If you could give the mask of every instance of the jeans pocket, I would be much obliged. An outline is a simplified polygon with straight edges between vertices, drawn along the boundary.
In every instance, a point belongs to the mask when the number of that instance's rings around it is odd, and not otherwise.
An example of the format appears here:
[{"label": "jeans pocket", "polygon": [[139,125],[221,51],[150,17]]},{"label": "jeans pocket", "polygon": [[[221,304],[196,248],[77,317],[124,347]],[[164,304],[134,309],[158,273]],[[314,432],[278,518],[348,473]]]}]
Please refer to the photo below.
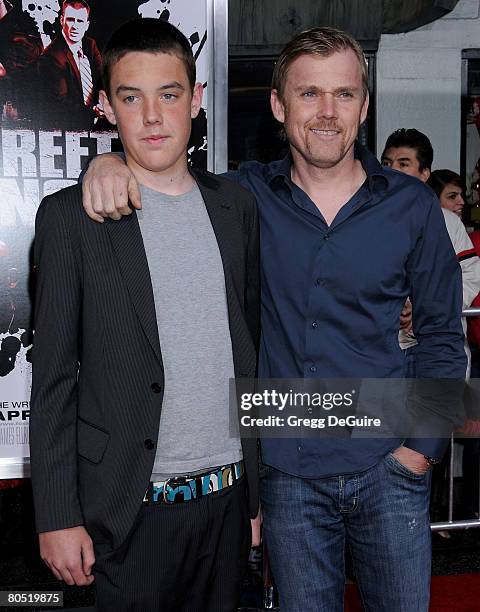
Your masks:
[{"label": "jeans pocket", "polygon": [[415,481],[423,482],[426,478],[427,472],[423,474],[419,474],[412,471],[395,458],[395,457],[392,453],[388,453],[385,457],[384,460],[390,471]]},{"label": "jeans pocket", "polygon": [[262,479],[266,478],[266,477],[271,475],[273,469],[272,467],[262,463],[260,463],[259,468],[259,478]]}]

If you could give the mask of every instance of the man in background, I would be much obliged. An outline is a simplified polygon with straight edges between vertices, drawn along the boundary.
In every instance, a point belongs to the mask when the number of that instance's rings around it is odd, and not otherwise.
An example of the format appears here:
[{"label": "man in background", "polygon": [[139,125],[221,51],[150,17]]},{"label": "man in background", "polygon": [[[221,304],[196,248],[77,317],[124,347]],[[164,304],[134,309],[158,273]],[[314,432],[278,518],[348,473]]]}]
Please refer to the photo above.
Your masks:
[{"label": "man in background", "polygon": [[[401,128],[392,133],[387,139],[381,159],[383,165],[417,178],[426,184],[430,176],[434,153],[430,140],[425,134],[413,128],[407,129]],[[468,308],[480,290],[480,259],[477,255],[466,230],[458,215],[442,207],[442,211],[449,236],[462,271],[463,309]],[[415,347],[417,343],[410,324],[399,331],[399,341],[401,348],[406,351],[406,377],[411,378],[416,378],[415,365]],[[465,350],[468,360],[466,375],[468,378],[470,370],[470,349],[465,341]],[[411,310],[411,305],[407,302],[404,312],[407,317]],[[462,318],[464,333],[466,333],[466,319]]]},{"label": "man in background", "polygon": [[94,39],[85,36],[90,24],[90,5],[84,0],[65,0],[62,6],[61,23],[62,31],[47,48],[38,60],[38,71],[43,107],[42,119],[52,126],[61,127],[66,124],[70,127],[92,127],[95,116],[94,107],[97,105],[101,79],[101,56]]},{"label": "man in background", "polygon": [[20,0],[12,2],[8,0],[0,0],[0,115],[2,121],[12,121],[25,118],[34,119],[38,112],[37,101],[37,77],[36,65],[39,57],[44,50],[44,44],[41,36],[33,19],[23,10]]}]

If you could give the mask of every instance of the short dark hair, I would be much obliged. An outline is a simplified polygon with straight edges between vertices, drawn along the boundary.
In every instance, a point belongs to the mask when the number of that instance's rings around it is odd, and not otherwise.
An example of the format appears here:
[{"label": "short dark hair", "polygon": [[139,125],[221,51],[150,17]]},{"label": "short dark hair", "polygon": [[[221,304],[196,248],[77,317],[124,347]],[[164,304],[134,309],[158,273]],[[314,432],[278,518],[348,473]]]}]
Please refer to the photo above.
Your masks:
[{"label": "short dark hair", "polygon": [[108,96],[110,93],[110,79],[113,66],[128,53],[135,52],[165,53],[175,56],[183,62],[192,92],[196,81],[196,66],[190,43],[184,35],[174,26],[168,22],[161,19],[149,18],[139,18],[125,23],[113,33],[104,50],[103,57],[103,84]]},{"label": "short dark hair", "polygon": [[62,4],[62,16],[64,13],[65,9],[67,6],[71,6],[74,8],[85,8],[87,11],[88,15],[90,15],[91,8],[86,0],[64,0]]},{"label": "short dark hair", "polygon": [[302,32],[293,38],[284,48],[275,65],[272,80],[272,89],[277,90],[279,96],[282,100],[288,71],[292,63],[299,57],[303,55],[317,55],[321,57],[329,57],[335,53],[343,51],[352,50],[356,56],[362,73],[362,83],[364,99],[368,93],[368,69],[362,48],[358,42],[349,34],[341,30],[329,27],[317,27]]},{"label": "short dark hair", "polygon": [[382,159],[388,149],[393,148],[407,147],[415,150],[420,172],[426,169],[431,170],[433,159],[433,149],[429,138],[421,132],[413,128],[408,129],[402,128],[393,132],[387,139],[382,156]]},{"label": "short dark hair", "polygon": [[448,184],[452,184],[464,191],[464,184],[460,175],[448,169],[441,169],[433,171],[427,181],[427,183],[433,190],[436,194],[439,199],[441,194],[441,193]]}]

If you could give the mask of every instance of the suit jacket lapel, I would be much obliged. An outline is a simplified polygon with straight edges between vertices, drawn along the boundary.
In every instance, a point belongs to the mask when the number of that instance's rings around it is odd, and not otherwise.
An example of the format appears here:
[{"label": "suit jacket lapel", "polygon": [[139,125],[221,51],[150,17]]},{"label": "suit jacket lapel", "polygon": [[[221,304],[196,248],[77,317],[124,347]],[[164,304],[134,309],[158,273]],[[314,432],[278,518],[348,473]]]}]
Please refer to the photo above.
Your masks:
[{"label": "suit jacket lapel", "polygon": [[146,254],[137,216],[134,211],[131,215],[122,217],[119,221],[105,220],[106,224],[114,250],[119,261],[123,277],[125,281],[135,310],[146,336],[152,347],[158,359],[162,363],[157,321],[151,279]]},{"label": "suit jacket lapel", "polygon": [[229,290],[233,288],[233,284],[230,267],[229,248],[229,238],[231,234],[230,228],[232,223],[231,212],[231,204],[220,195],[217,182],[214,176],[207,174],[200,170],[190,169],[190,170],[196,181],[202,195],[215,235],[219,249],[223,265],[227,294],[227,298],[231,294]]},{"label": "suit jacket lapel", "polygon": [[81,84],[81,79],[80,72],[72,52],[65,41],[62,35],[62,38],[66,53],[66,56],[75,75],[80,84]]},{"label": "suit jacket lapel", "polygon": [[[153,293],[148,264],[137,216],[134,211],[131,215],[122,217],[119,221],[113,221],[109,219],[105,221],[113,246],[121,267],[123,276],[127,285],[132,302],[147,337],[158,359],[162,361]],[[218,184],[214,176],[207,174],[202,171],[191,169],[204,200],[216,238],[222,261],[224,271],[227,299],[230,313],[232,309],[231,296],[235,294],[234,285],[231,272],[229,255],[230,251],[229,238],[231,234],[231,205],[219,193]]]},{"label": "suit jacket lapel", "polygon": [[235,217],[237,213],[234,205],[228,199],[228,190],[222,189],[217,178],[213,175],[192,168],[191,172],[196,180],[205,203],[218,245],[223,265],[230,331],[230,335],[233,351],[234,367],[237,376],[245,376],[245,347],[244,339],[246,330],[239,322],[243,317],[242,313],[244,296],[243,291],[244,286],[242,281],[243,237],[239,222]]}]

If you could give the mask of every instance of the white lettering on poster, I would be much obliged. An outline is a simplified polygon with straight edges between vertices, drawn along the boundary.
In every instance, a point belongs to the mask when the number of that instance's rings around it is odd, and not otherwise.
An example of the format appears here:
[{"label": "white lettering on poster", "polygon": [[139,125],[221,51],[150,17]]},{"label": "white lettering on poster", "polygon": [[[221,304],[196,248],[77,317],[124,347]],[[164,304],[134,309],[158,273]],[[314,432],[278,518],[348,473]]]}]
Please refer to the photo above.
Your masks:
[{"label": "white lettering on poster", "polygon": [[2,195],[2,205],[0,209],[0,227],[14,227],[18,225],[26,227],[33,227],[37,208],[43,197],[76,183],[79,174],[89,158],[97,154],[106,153],[112,151],[112,142],[118,138],[116,132],[102,132],[70,131],[64,132],[57,130],[45,131],[0,129],[0,149],[2,153],[2,165],[0,173],[0,191]]}]

